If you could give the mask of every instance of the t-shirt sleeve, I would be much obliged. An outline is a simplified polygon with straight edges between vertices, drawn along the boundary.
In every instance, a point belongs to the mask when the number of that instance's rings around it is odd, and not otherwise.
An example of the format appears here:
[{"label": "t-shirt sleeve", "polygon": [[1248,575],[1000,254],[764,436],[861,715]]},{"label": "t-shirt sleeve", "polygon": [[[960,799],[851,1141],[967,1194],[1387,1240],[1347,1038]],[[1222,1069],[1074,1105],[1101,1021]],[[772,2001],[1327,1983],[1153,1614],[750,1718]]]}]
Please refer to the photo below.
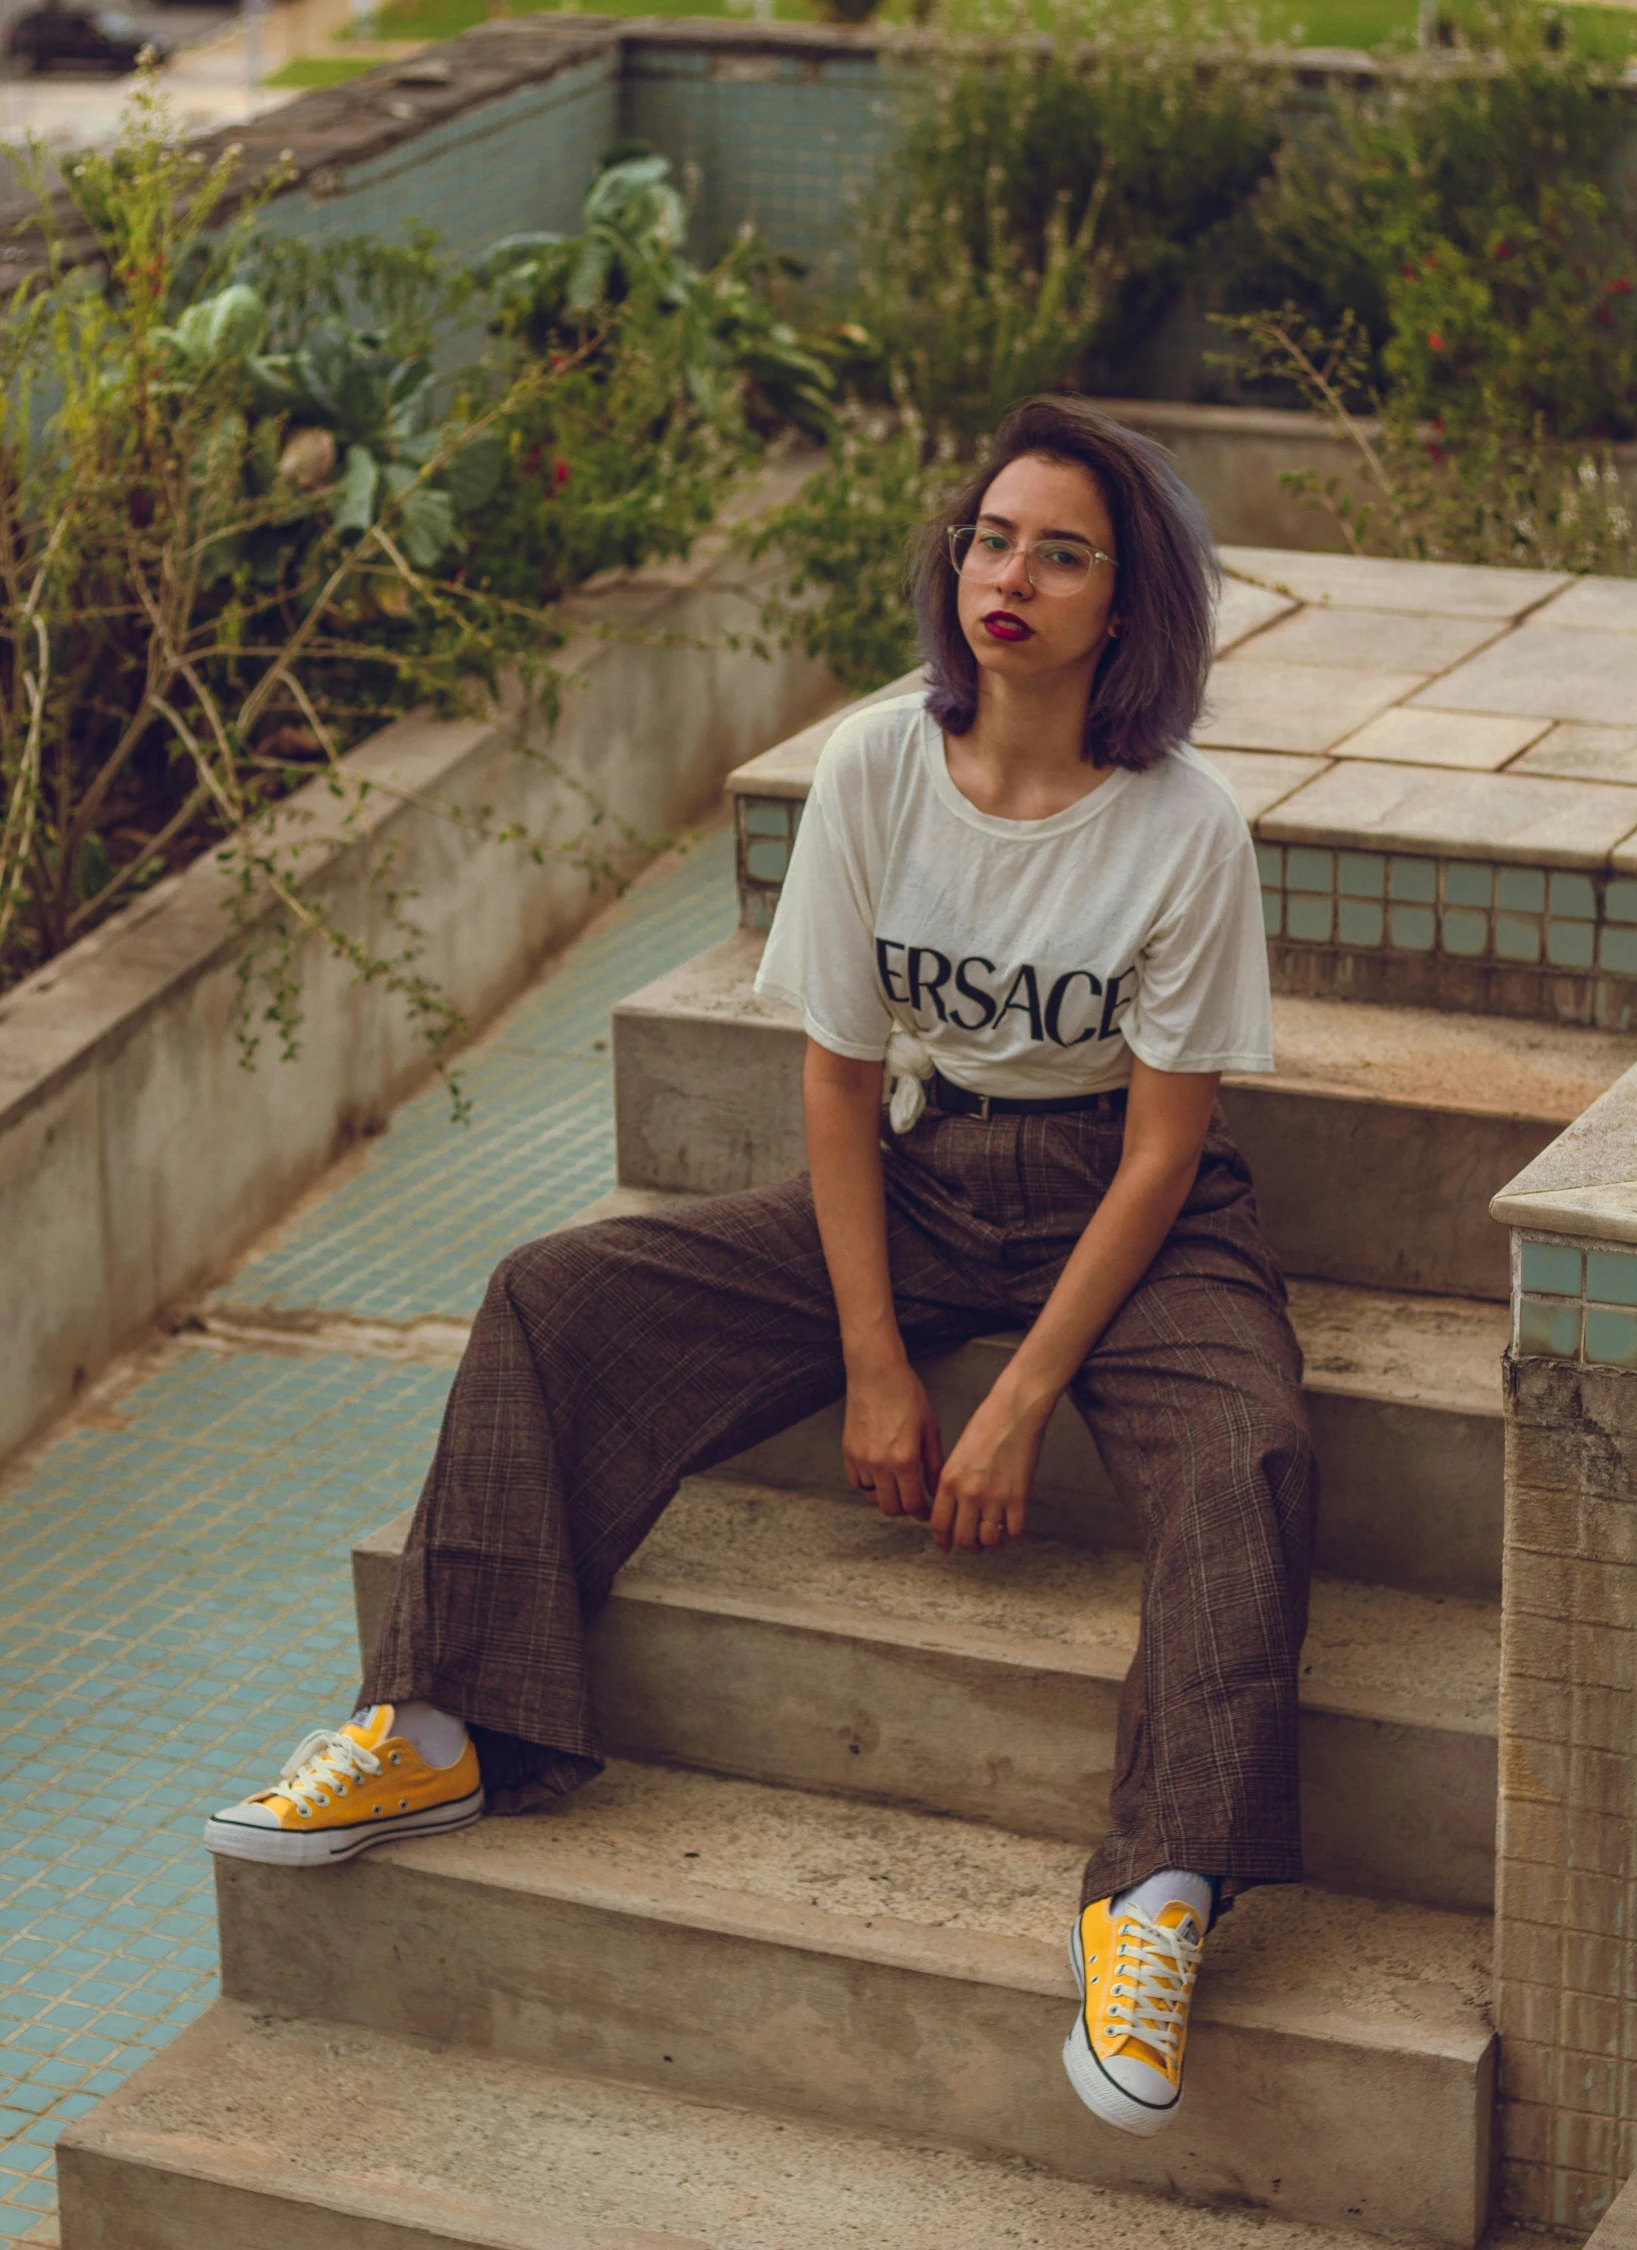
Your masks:
[{"label": "t-shirt sleeve", "polygon": [[807,1036],[832,1053],[864,1062],[883,1059],[893,1024],[875,975],[873,913],[862,862],[829,798],[822,770],[805,808],[755,984],[756,993],[787,1001],[801,1011]]},{"label": "t-shirt sleeve", "polygon": [[1153,1068],[1170,1073],[1253,1072],[1273,1070],[1271,1004],[1259,880],[1253,844],[1248,835],[1216,863],[1156,922],[1143,952],[1136,996],[1121,1025],[1133,1054]]}]

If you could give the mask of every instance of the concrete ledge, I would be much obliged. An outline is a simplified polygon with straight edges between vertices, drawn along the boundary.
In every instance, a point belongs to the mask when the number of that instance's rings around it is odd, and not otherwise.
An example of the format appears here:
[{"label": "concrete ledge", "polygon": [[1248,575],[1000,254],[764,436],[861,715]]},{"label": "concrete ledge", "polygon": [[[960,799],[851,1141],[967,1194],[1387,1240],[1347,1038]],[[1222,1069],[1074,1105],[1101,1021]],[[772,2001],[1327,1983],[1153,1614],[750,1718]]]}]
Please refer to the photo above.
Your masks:
[{"label": "concrete ledge", "polygon": [[[208,855],[0,999],[0,1224],[8,1285],[0,1305],[0,1454],[21,1443],[169,1304],[205,1283],[358,1133],[369,1130],[428,1069],[428,1054],[403,1006],[310,941],[293,963],[304,1017],[297,1058],[282,1062],[270,1034],[257,1069],[244,1069],[233,1026],[241,943],[229,918],[231,881]],[[299,829],[308,882],[338,924],[381,951],[396,950],[370,885],[370,861],[386,850],[425,944],[418,964],[475,1026],[494,1014],[607,897],[574,862],[481,839],[436,808],[477,808],[564,848],[585,830],[588,794],[644,839],[713,810],[727,770],[836,700],[829,674],[794,650],[766,662],[717,648],[631,646],[605,637],[613,629],[709,637],[747,621],[742,565],[713,533],[688,566],[623,575],[566,605],[570,624],[584,627],[560,654],[565,708],[555,735],[528,734],[532,757],[516,753],[517,711],[480,722],[405,717],[359,748],[348,769],[374,786],[355,834],[344,835],[325,785],[315,782],[286,807],[287,834]]]},{"label": "concrete ledge", "polygon": [[1628,2181],[1596,2228],[1584,2250],[1637,2250],[1637,2176]]}]

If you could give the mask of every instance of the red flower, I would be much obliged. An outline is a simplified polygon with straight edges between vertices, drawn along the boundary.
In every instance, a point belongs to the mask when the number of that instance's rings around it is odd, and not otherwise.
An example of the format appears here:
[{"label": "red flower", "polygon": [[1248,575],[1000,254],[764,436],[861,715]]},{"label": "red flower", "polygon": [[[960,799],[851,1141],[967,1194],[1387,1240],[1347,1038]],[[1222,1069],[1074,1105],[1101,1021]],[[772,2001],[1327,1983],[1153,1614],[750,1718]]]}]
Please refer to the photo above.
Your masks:
[{"label": "red flower", "polygon": [[1598,305],[1595,309],[1595,316],[1600,324],[1607,328],[1611,328],[1613,324],[1613,317],[1607,303]]},{"label": "red flower", "polygon": [[1440,332],[1433,330],[1428,330],[1426,339],[1429,349],[1435,353],[1442,353],[1446,349],[1445,342]]},{"label": "red flower", "polygon": [[1631,280],[1624,277],[1620,277],[1611,282],[1608,289],[1608,295],[1626,295],[1632,292],[1633,284]]},{"label": "red flower", "polygon": [[1513,254],[1512,247],[1508,241],[1503,240],[1496,245],[1493,255],[1496,259],[1504,261],[1509,259]]},{"label": "red flower", "polygon": [[1419,277],[1418,269],[1412,264],[1405,264],[1402,269],[1402,277],[1408,281],[1415,282]]},{"label": "red flower", "polygon": [[569,465],[565,459],[558,457],[553,462],[553,471],[554,481],[557,487],[563,487],[569,480],[570,470]]}]

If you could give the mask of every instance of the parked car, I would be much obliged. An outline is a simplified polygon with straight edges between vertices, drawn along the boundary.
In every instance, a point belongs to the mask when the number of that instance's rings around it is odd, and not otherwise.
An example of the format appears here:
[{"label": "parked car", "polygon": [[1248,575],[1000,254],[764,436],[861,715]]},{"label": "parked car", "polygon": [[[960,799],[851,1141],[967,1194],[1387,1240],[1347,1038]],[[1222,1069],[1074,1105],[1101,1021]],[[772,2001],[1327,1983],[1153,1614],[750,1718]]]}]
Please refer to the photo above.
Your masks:
[{"label": "parked car", "polygon": [[152,48],[161,61],[169,57],[174,43],[145,30],[128,17],[112,9],[94,9],[62,4],[62,0],[44,0],[44,4],[27,11],[12,22],[6,37],[6,52],[13,61],[36,72],[70,68],[107,70],[118,75],[133,70],[144,48]]}]

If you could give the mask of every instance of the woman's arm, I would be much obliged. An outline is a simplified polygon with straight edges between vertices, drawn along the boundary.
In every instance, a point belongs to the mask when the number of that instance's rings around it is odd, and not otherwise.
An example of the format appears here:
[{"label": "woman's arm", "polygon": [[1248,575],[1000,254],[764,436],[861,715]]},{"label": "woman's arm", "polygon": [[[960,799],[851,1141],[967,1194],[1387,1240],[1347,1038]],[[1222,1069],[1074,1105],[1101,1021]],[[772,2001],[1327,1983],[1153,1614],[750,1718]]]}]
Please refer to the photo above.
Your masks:
[{"label": "woman's arm", "polygon": [[897,1324],[891,1287],[879,1142],[883,1065],[840,1058],[809,1039],[804,1066],[804,1099],[808,1156],[817,1220],[840,1322],[847,1386],[843,1452],[850,1484],[872,1493],[883,1514],[924,1515],[943,1466],[938,1427],[923,1387],[910,1366]]},{"label": "woman's arm", "polygon": [[1218,1075],[1170,1075],[1133,1060],[1120,1166],[1035,1323],[954,1446],[938,1485],[930,1525],[940,1547],[995,1545],[1005,1532],[1021,1535],[1038,1454],[1050,1413],[1094,1343],[1147,1270],[1175,1220],[1194,1182],[1219,1082]]}]

